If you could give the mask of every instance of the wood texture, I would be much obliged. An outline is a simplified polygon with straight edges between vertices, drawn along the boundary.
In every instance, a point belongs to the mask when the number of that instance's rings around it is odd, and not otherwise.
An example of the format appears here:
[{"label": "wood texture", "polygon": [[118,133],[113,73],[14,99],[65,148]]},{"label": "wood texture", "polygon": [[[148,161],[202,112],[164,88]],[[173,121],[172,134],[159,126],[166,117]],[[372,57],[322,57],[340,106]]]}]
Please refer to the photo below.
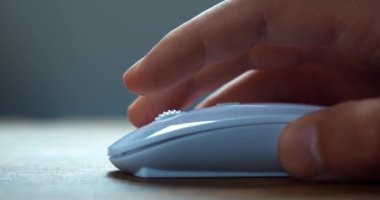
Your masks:
[{"label": "wood texture", "polygon": [[380,199],[380,185],[375,183],[350,184],[346,183],[319,183],[296,181],[287,179],[165,179],[143,180],[117,171],[110,163],[106,154],[106,148],[113,142],[131,129],[124,120],[95,120],[87,121],[83,120],[39,121],[21,121],[1,120],[0,125],[0,199],[136,199],[154,199],[158,200],[183,199],[288,199],[301,198],[324,199]]}]

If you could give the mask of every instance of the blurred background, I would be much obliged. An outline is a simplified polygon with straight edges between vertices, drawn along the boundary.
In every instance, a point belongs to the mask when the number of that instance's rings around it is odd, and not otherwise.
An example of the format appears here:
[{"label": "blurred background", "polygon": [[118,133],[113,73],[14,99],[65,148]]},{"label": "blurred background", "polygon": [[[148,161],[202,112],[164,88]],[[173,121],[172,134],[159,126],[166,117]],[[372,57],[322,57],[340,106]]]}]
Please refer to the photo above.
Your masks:
[{"label": "blurred background", "polygon": [[25,117],[42,118],[69,117],[123,117],[128,104],[134,99],[134,95],[126,91],[122,83],[122,75],[127,68],[142,56],[163,36],[172,29],[220,1],[214,0],[156,0],[141,0],[137,1],[123,0],[0,0],[0,117]]}]

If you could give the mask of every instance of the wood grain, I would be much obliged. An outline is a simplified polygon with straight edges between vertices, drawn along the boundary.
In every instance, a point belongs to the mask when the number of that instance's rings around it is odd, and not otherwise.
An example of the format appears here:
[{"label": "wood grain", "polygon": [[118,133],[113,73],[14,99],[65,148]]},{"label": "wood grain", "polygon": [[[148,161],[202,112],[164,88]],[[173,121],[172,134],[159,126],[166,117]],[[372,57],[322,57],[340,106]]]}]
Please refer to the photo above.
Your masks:
[{"label": "wood grain", "polygon": [[1,120],[0,125],[0,199],[151,199],[163,200],[178,199],[290,199],[301,198],[324,199],[380,199],[380,185],[376,183],[351,184],[347,183],[321,183],[296,181],[289,179],[256,179],[252,178],[242,179],[154,179],[146,180],[137,178],[118,171],[109,162],[106,153],[106,148],[113,142],[131,129],[124,120],[69,120],[37,121]]}]

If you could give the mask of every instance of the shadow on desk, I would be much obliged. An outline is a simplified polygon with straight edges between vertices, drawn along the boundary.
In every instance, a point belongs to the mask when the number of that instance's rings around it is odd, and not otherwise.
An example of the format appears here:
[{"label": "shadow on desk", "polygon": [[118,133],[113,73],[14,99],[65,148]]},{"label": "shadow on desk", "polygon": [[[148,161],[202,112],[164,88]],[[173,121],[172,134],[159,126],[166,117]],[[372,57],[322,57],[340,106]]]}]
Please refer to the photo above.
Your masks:
[{"label": "shadow on desk", "polygon": [[304,184],[304,182],[296,181],[286,178],[155,178],[147,179],[141,178],[119,171],[111,171],[106,176],[119,181],[143,185],[160,186],[164,186],[191,187],[205,187],[220,188],[227,187],[229,188],[234,187],[239,188],[262,187],[270,187],[281,186],[285,184],[290,185]]}]

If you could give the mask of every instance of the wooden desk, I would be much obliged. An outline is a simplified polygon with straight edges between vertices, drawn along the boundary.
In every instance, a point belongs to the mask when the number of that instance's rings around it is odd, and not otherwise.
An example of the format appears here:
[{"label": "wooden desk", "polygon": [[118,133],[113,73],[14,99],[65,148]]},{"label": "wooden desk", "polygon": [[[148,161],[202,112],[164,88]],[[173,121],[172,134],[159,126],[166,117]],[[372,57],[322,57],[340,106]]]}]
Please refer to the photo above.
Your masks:
[{"label": "wooden desk", "polygon": [[288,179],[193,179],[145,180],[136,178],[117,171],[110,163],[106,154],[106,148],[130,129],[124,120],[68,120],[40,122],[1,120],[0,125],[0,199],[157,199],[167,200],[174,199],[286,199],[302,198],[325,199],[380,199],[380,184],[348,184],[318,183],[295,181]]}]

